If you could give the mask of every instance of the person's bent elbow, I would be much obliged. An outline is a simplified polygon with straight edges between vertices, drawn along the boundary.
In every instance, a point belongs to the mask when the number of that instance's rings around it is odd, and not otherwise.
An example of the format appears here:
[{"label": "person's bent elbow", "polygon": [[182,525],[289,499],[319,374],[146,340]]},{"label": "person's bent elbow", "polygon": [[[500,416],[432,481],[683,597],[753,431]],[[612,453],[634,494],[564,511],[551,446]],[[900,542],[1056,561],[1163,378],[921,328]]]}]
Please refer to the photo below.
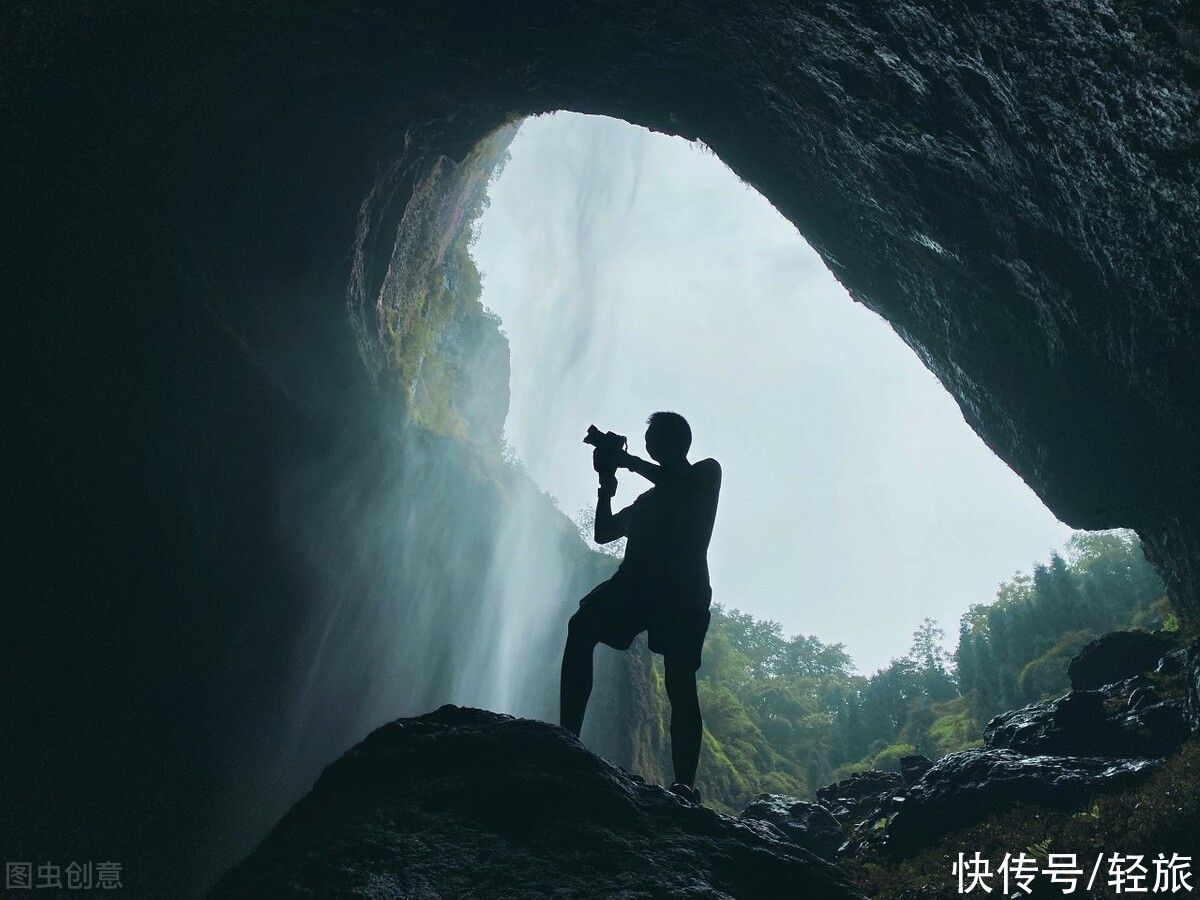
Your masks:
[{"label": "person's bent elbow", "polygon": [[622,536],[614,530],[602,530],[598,527],[595,527],[593,536],[595,543],[603,545],[619,539]]}]

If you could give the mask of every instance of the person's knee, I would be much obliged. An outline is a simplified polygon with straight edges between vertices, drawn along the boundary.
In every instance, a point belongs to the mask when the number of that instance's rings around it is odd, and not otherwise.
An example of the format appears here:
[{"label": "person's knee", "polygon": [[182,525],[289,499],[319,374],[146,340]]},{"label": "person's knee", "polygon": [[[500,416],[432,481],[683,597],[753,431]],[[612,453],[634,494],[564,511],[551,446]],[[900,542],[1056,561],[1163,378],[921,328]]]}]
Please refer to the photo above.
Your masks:
[{"label": "person's knee", "polygon": [[695,673],[691,668],[675,665],[665,664],[664,681],[667,695],[673,706],[679,704],[691,705],[698,702]]}]

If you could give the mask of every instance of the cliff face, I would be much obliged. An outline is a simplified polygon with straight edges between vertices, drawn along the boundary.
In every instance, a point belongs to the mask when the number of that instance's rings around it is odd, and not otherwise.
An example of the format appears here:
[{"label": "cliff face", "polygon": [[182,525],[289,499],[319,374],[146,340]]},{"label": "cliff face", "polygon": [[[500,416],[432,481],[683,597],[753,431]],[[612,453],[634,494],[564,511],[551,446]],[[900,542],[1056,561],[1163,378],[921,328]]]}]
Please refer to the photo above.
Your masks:
[{"label": "cliff face", "polygon": [[[612,115],[704,141],[793,221],[856,298],[886,316],[958,400],[968,422],[1067,521],[1080,527],[1133,526],[1142,534],[1183,616],[1200,616],[1200,486],[1195,465],[1200,401],[1198,74],[1195,7],[1176,0],[1112,5],[996,2],[966,9],[907,3],[790,4],[554,2],[511,7],[452,2],[361,5],[264,1],[240,4],[4,6],[0,91],[6,164],[0,168],[0,206],[20,217],[3,289],[11,301],[4,341],[9,437],[4,443],[9,608],[4,651],[18,673],[7,692],[4,788],[6,858],[125,858],[134,887],[197,885],[261,832],[299,789],[272,770],[329,565],[352,566],[352,554],[315,560],[299,538],[325,510],[288,491],[314,472],[354,481],[391,457],[379,447],[398,415],[421,428],[402,464],[410,479],[476,465],[437,443],[446,433],[494,430],[501,409],[478,384],[462,387],[453,354],[408,356],[479,320],[452,305],[428,333],[380,298],[407,217],[459,222],[437,199],[471,196],[446,161],[466,162],[483,137],[523,116],[557,108]],[[319,719],[316,731],[333,744],[356,726]]]},{"label": "cliff face", "polygon": [[516,127],[504,127],[487,136],[459,163],[442,156],[419,177],[401,159],[374,184],[360,213],[347,290],[348,308],[364,361],[383,394],[401,396],[409,416],[418,425],[436,433],[467,439],[490,449],[497,449],[509,405],[509,358],[507,342],[499,332],[498,320],[482,309],[480,276],[468,252],[473,227],[487,203],[487,182],[504,162]]}]

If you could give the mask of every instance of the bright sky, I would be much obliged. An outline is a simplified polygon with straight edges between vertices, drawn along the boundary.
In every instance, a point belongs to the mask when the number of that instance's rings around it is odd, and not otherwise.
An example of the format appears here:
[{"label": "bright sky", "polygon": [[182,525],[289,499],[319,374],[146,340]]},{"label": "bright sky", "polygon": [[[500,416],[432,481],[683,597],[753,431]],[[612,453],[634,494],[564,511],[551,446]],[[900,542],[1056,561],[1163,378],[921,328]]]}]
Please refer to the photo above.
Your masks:
[{"label": "bright sky", "polygon": [[[710,557],[715,600],[830,642],[844,642],[863,672],[873,671],[907,650],[913,629],[925,615],[938,619],[952,645],[959,617],[972,603],[991,600],[1000,581],[1046,557],[1071,534],[966,425],[954,401],[880,317],[853,302],[790,223],[703,147],[604,118],[561,113],[525,122],[511,147],[511,160],[493,186],[473,252],[484,277],[483,302],[501,316],[512,349],[512,399],[506,435],[534,478],[570,516],[595,501],[595,478],[582,437],[588,423],[629,436],[632,451],[644,456],[644,419],[655,409],[677,410],[689,418],[694,434],[692,460],[713,456],[723,464],[724,483]],[[648,485],[625,472],[616,506],[627,504]]]}]

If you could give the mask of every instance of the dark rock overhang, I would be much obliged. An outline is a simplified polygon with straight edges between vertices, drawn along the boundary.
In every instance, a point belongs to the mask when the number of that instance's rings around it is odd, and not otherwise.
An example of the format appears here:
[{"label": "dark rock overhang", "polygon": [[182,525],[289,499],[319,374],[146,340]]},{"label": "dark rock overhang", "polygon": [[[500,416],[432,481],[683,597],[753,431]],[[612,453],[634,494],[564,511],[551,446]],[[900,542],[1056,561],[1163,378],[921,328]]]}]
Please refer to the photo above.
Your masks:
[{"label": "dark rock overhang", "polygon": [[[419,182],[444,154],[459,160],[494,126],[557,108],[617,116],[651,128],[701,139],[794,222],[856,299],[883,314],[956,398],[969,424],[1070,524],[1081,527],[1137,526],[1167,570],[1177,602],[1192,613],[1197,484],[1194,456],[1200,429],[1200,315],[1195,299],[1200,208],[1196,122],[1200,120],[1194,13],[1176,2],[1099,7],[1001,3],[960,15],[919,5],[862,3],[797,7],[792,4],[526,4],[521,9],[463,4],[244,6],[69,17],[68,28],[49,13],[29,13],[15,66],[54,46],[65,116],[104,101],[113,115],[57,123],[64,139],[77,126],[114,129],[99,145],[55,149],[63,161],[116,167],[169,209],[175,238],[201,271],[208,300],[257,357],[301,393],[327,393],[320,366],[296,366],[297,345],[323,345],[304,360],[329,356],[330,318],[337,316],[359,207],[385,172],[395,177],[377,221],[392,224],[407,202],[403,186]],[[44,88],[16,95],[18,113],[53,99]],[[375,252],[384,263],[393,248],[385,234]],[[71,55],[95,64],[72,73]]]}]

